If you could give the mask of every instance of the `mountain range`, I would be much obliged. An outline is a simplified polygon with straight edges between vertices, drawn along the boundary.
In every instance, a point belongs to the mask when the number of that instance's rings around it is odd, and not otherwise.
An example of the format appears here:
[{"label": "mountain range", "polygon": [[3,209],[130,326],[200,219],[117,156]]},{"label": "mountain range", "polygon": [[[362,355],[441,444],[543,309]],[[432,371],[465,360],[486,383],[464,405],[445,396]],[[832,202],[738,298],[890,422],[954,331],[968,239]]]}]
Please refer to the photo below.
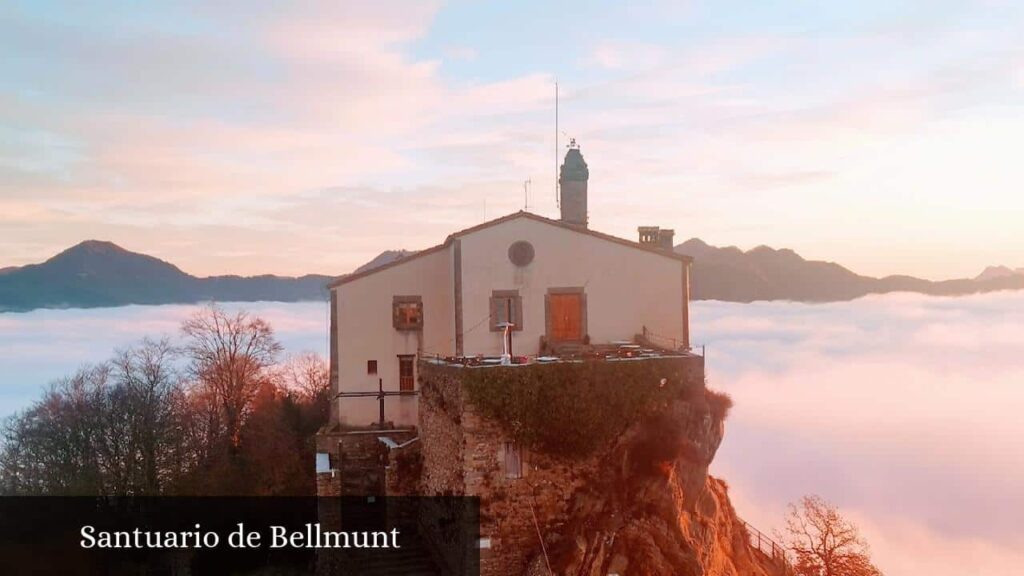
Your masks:
[{"label": "mountain range", "polygon": [[860,275],[832,262],[806,260],[791,250],[760,246],[747,251],[732,247],[713,247],[698,239],[691,239],[675,248],[676,252],[692,256],[694,260],[691,270],[691,293],[693,299],[750,302],[760,300],[785,300],[807,302],[823,302],[848,300],[871,294],[895,292],[911,292],[935,295],[955,296],[1009,289],[1024,289],[1024,273],[1003,267],[990,267],[976,278],[933,281],[902,275],[896,275],[879,278]]},{"label": "mountain range", "polygon": [[[129,251],[109,242],[89,240],[72,247],[39,264],[0,268],[0,311],[25,311],[38,308],[81,308],[144,304],[192,303],[206,301],[306,301],[327,299],[326,285],[333,276],[312,274],[299,277],[265,275],[246,277],[232,275],[205,277],[192,276],[172,264],[154,257]],[[808,261],[791,250],[761,246],[745,252],[735,247],[714,247],[694,238],[674,248],[678,252],[694,257],[691,285],[693,299],[744,302],[759,300],[783,300],[818,302],[847,300],[874,293],[905,291],[939,295],[957,295],[1011,289],[1024,289],[1024,270],[990,266],[976,278],[935,282],[906,276],[876,278],[860,275],[832,262]],[[405,257],[414,252],[389,249],[354,271],[359,272]]]},{"label": "mountain range", "polygon": [[23,311],[37,308],[100,307],[139,304],[193,303],[203,301],[286,301],[320,300],[328,298],[325,284],[332,278],[327,276],[309,275],[296,278],[267,275],[248,277],[226,275],[202,278],[187,274],[174,265],[154,257],[129,251],[109,242],[90,240],[76,245],[39,264],[0,270],[0,311]]}]

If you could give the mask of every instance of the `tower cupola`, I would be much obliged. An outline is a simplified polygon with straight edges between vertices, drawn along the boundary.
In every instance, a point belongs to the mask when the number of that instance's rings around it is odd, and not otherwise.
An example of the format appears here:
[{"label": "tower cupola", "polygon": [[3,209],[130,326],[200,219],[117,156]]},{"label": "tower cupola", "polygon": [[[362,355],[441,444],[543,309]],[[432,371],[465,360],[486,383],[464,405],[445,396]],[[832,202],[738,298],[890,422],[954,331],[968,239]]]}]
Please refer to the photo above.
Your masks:
[{"label": "tower cupola", "polygon": [[587,189],[589,174],[589,170],[575,139],[572,139],[560,170],[559,180],[560,192],[561,221],[586,228],[588,221],[587,200]]}]

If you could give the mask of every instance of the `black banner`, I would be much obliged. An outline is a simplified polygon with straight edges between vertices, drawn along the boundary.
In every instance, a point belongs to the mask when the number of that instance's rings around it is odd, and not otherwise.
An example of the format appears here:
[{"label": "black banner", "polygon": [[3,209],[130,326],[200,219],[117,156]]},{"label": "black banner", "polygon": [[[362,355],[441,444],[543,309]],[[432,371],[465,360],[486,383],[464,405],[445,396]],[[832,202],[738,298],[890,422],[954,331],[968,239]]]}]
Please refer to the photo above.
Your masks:
[{"label": "black banner", "polygon": [[351,497],[329,498],[300,497],[106,498],[68,497],[4,497],[0,499],[0,574],[163,575],[250,574],[269,575],[344,574],[454,574],[474,576],[479,574],[479,504],[476,498],[435,497]]}]

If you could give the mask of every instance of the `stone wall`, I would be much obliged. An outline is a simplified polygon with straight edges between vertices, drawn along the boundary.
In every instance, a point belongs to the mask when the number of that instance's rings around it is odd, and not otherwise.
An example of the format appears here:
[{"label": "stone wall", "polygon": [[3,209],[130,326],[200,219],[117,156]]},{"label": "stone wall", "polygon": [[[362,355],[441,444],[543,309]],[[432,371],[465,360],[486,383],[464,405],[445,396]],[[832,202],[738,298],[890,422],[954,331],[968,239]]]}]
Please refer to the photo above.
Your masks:
[{"label": "stone wall", "polygon": [[421,477],[421,493],[426,496],[445,495],[466,495],[464,470],[465,436],[462,426],[463,401],[456,372],[434,370],[429,363],[420,363],[420,401],[419,428],[423,433],[420,451],[422,460]]},{"label": "stone wall", "polygon": [[465,433],[465,449],[464,462],[466,493],[481,498],[481,536],[490,540],[490,547],[481,550],[481,576],[495,576],[509,574],[523,574],[530,559],[541,549],[541,535],[548,543],[557,540],[567,520],[571,497],[592,476],[599,473],[596,457],[575,461],[552,458],[541,453],[523,450],[523,475],[519,478],[507,478],[504,467],[504,443],[511,440],[494,421],[478,417],[470,406],[462,413]]},{"label": "stone wall", "polygon": [[387,496],[417,496],[421,494],[420,481],[422,468],[421,464],[422,458],[420,450],[422,444],[417,440],[391,448],[387,452],[384,473],[385,492]]},{"label": "stone wall", "polygon": [[[539,452],[523,451],[523,475],[518,478],[510,478],[505,470],[504,447],[512,439],[497,421],[480,416],[467,398],[460,379],[468,368],[435,365],[425,362],[420,365],[421,390],[419,427],[422,441],[421,451],[422,459],[421,488],[426,495],[447,494],[475,496],[480,498],[482,548],[480,552],[482,576],[524,575],[532,561],[543,558],[545,549],[561,544],[560,535],[565,531],[573,511],[574,497],[597,479],[607,474],[601,463],[608,453],[600,451],[590,456],[578,458],[555,457]],[[703,358],[687,357],[679,360],[686,380],[699,390],[703,389]],[[693,425],[700,427],[710,425],[699,417]]]},{"label": "stone wall", "polygon": [[[358,429],[336,429],[322,432],[317,435],[315,440],[317,452],[329,454],[331,468],[330,472],[321,472],[316,475],[317,496],[341,496],[382,495],[386,493],[386,466],[390,461],[389,449],[379,438],[386,437],[398,444],[406,442],[417,436],[416,428],[398,429],[379,429],[369,427]],[[393,477],[392,481],[397,487],[398,479]]]}]

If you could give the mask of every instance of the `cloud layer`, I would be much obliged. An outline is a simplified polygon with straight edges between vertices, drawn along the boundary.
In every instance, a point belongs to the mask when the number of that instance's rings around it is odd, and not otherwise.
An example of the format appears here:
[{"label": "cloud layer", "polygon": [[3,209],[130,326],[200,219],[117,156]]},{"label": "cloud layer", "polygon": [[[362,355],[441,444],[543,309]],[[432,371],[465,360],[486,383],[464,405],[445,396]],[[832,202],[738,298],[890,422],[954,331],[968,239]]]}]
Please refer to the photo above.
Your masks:
[{"label": "cloud layer", "polygon": [[732,394],[737,404],[727,426],[726,440],[712,469],[731,483],[739,510],[762,529],[779,528],[786,503],[813,492],[833,501],[861,524],[886,574],[1008,574],[1024,563],[1024,531],[1018,522],[1024,505],[1024,433],[1018,413],[1024,404],[1024,355],[1024,294],[1000,293],[968,298],[946,299],[907,295],[864,298],[850,303],[819,305],[761,303],[747,306],[722,303],[699,303],[693,320],[697,339],[709,342],[708,362],[711,384]]},{"label": "cloud layer", "polygon": [[[144,337],[178,339],[181,322],[197,310],[195,305],[138,306],[134,305],[115,308],[55,310],[39,310],[23,313],[0,313],[0,420],[39,399],[48,383],[70,374],[83,365],[101,362],[111,357],[116,349],[133,345]],[[221,304],[227,311],[244,310],[265,319],[271,324],[287,353],[314,352],[326,357],[328,345],[327,335],[328,307],[326,303],[269,303]]]},{"label": "cloud layer", "polygon": [[[1019,523],[1024,507],[1024,429],[1019,413],[1024,403],[1024,292],[951,299],[899,294],[826,305],[700,302],[693,304],[694,339],[707,346],[709,384],[730,393],[737,402],[728,422],[725,440],[711,471],[728,480],[739,514],[766,532],[779,528],[786,504],[812,492],[834,502],[861,525],[885,574],[1002,575],[1016,573],[1024,561],[1024,530]],[[42,310],[21,314],[0,314],[0,417],[37,400],[44,385],[86,363],[108,358],[112,350],[148,335],[175,334],[182,319],[195,309],[191,306],[134,306],[94,310]],[[235,305],[268,319],[289,351],[326,352],[327,310],[324,304],[254,304]]]}]

